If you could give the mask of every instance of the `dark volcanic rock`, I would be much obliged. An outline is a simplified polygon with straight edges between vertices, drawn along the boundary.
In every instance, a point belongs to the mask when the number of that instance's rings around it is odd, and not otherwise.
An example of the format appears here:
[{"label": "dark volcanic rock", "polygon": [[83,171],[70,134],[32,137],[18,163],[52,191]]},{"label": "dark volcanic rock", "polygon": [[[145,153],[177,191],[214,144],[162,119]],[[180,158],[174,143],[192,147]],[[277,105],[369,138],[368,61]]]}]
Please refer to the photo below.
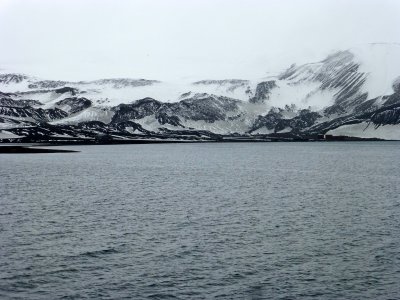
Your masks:
[{"label": "dark volcanic rock", "polygon": [[289,80],[291,85],[295,85],[304,82],[315,82],[320,83],[319,90],[335,89],[336,93],[334,96],[334,104],[325,110],[325,115],[336,114],[345,114],[351,112],[355,106],[360,105],[363,101],[367,100],[368,95],[363,92],[361,88],[365,82],[368,74],[360,71],[360,67],[358,63],[354,62],[354,55],[349,51],[341,51],[329,56],[324,60],[318,63],[308,64],[300,66],[293,65],[278,77],[282,80]]},{"label": "dark volcanic rock", "polygon": [[277,87],[276,83],[272,80],[273,81],[268,81],[262,82],[257,85],[256,90],[254,97],[250,98],[249,102],[250,101],[252,103],[264,103],[266,99],[267,101],[269,98],[270,93],[273,88]]},{"label": "dark volcanic rock", "polygon": [[263,127],[267,128],[269,130],[273,130],[274,132],[278,132],[287,128],[290,128],[292,132],[301,132],[302,130],[312,126],[321,115],[317,112],[313,112],[307,109],[299,110],[298,115],[292,118],[283,118],[284,109],[280,109],[274,108],[269,111],[267,115],[258,117],[252,127],[249,133],[251,133]]},{"label": "dark volcanic rock", "polygon": [[78,152],[80,151],[71,150],[53,149],[35,148],[19,146],[0,146],[0,153],[5,154],[7,153],[12,154],[19,154],[36,153],[71,153]]},{"label": "dark volcanic rock", "polygon": [[181,123],[181,122],[178,116],[170,116],[166,114],[168,113],[162,112],[158,112],[155,117],[161,125],[168,124],[179,127],[184,127]]},{"label": "dark volcanic rock", "polygon": [[241,87],[246,86],[250,83],[249,82],[248,80],[236,79],[226,79],[222,80],[203,80],[192,83],[195,85],[217,85],[222,87],[226,87],[226,91],[232,92],[238,88]]},{"label": "dark volcanic rock", "polygon": [[71,114],[82,111],[92,106],[92,102],[89,100],[85,98],[72,97],[70,98],[66,98],[55,103],[57,107]]},{"label": "dark volcanic rock", "polygon": [[156,113],[160,107],[161,107],[162,103],[154,99],[150,98],[144,98],[136,101],[131,104],[121,104],[113,108],[115,113],[112,119],[112,123],[117,123],[134,119],[140,119],[145,117]]},{"label": "dark volcanic rock", "polygon": [[235,111],[239,109],[238,105],[241,101],[226,97],[203,94],[196,94],[194,97],[186,99],[176,103],[165,103],[160,111],[161,112],[169,116],[177,116],[182,119],[197,121],[201,120],[210,123],[212,123],[218,120],[225,120],[228,112]]},{"label": "dark volcanic rock", "polygon": [[12,93],[5,93],[0,91],[0,98],[11,98],[12,96],[16,96],[16,94]]},{"label": "dark volcanic rock", "polygon": [[34,106],[38,106],[43,105],[42,103],[36,100],[14,100],[8,97],[9,98],[3,97],[2,99],[0,95],[0,106],[15,107],[21,107]]},{"label": "dark volcanic rock", "polygon": [[400,124],[400,104],[396,104],[388,107],[384,107],[375,111],[371,117],[371,120],[376,126],[392,124],[390,125],[399,124]]},{"label": "dark volcanic rock", "polygon": [[400,104],[400,91],[398,92],[397,92],[389,96],[385,102],[384,105],[387,106],[395,104]]},{"label": "dark volcanic rock", "polygon": [[107,131],[108,127],[108,125],[102,122],[98,121],[90,121],[86,122],[80,122],[79,124],[75,125],[81,129],[88,130],[95,130],[103,132],[103,131]]},{"label": "dark volcanic rock", "polygon": [[211,123],[220,120],[225,120],[227,112],[238,110],[238,103],[241,101],[225,97],[218,97],[213,95],[203,94],[196,94],[194,97],[182,100],[175,103],[162,103],[151,98],[147,98],[136,101],[131,104],[122,104],[113,108],[115,115],[113,116],[112,123],[117,123],[130,120],[140,119],[153,114],[160,124],[169,124],[183,127],[181,119],[197,121],[202,120]]},{"label": "dark volcanic rock", "polygon": [[108,85],[112,85],[114,89],[115,88],[132,87],[145,86],[152,85],[159,82],[160,81],[154,80],[139,79],[121,78],[114,78],[110,79],[103,79],[91,81],[81,81],[77,83],[80,84],[87,84]]},{"label": "dark volcanic rock", "polygon": [[42,80],[38,80],[40,81],[35,81],[35,82],[28,85],[28,88],[33,89],[38,89],[36,88],[45,89],[53,89],[57,88],[62,87],[68,84],[68,82],[64,81],[43,80]]},{"label": "dark volcanic rock", "polygon": [[293,131],[298,132],[313,125],[316,121],[317,119],[321,117],[321,115],[308,109],[302,109],[304,110],[300,110],[299,115],[291,119],[290,120],[289,127],[291,127]]},{"label": "dark volcanic rock", "polygon": [[272,109],[264,116],[258,116],[253,125],[251,130],[249,131],[250,133],[254,131],[263,127],[267,128],[269,130],[274,130],[283,117],[281,112],[277,109]]},{"label": "dark volcanic rock", "polygon": [[[52,108],[54,109],[47,109],[43,110],[45,115],[46,117],[45,121],[48,121],[62,119],[68,116],[68,115],[69,114],[62,110],[57,108]],[[40,108],[36,110],[42,110],[41,108]]]},{"label": "dark volcanic rock", "polygon": [[150,132],[142,127],[140,124],[130,121],[124,121],[126,122],[115,123],[117,124],[112,124],[112,128],[113,128],[118,131],[125,132],[126,134],[126,132],[130,133],[132,131],[129,129],[133,129],[133,131],[138,131],[142,133],[149,134]]},{"label": "dark volcanic rock", "polygon": [[70,93],[75,96],[78,91],[78,89],[70,87],[61,87],[63,88],[56,89],[55,92],[61,94],[70,92],[68,93]]},{"label": "dark volcanic rock", "polygon": [[24,118],[31,118],[36,121],[43,122],[64,118],[68,116],[66,112],[57,108],[51,109],[34,108],[29,106],[22,107],[18,107],[0,106],[0,115],[3,115],[11,117]]},{"label": "dark volcanic rock", "polygon": [[5,84],[15,83],[19,83],[23,81],[24,80],[28,79],[28,77],[24,75],[20,74],[0,74],[0,83]]}]

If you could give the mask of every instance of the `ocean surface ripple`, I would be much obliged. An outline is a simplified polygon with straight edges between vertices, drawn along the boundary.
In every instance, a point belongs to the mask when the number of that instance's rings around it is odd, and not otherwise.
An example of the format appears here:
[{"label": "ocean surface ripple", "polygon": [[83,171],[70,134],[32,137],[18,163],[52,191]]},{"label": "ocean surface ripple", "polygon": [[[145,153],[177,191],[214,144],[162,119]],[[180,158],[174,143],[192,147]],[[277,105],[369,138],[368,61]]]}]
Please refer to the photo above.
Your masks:
[{"label": "ocean surface ripple", "polygon": [[333,142],[328,143],[253,143],[84,146],[68,147],[81,153],[0,155],[0,299],[316,299],[400,299],[400,142]]}]

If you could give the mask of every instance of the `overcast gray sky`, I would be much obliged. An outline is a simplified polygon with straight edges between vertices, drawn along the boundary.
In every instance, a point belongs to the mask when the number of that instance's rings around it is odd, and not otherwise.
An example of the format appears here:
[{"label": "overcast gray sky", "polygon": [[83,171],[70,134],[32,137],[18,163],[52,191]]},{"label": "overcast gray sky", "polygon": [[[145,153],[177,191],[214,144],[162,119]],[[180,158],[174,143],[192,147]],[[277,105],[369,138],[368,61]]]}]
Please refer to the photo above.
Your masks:
[{"label": "overcast gray sky", "polygon": [[118,77],[142,78],[166,80],[212,78],[260,78],[287,66],[294,62],[301,63],[320,59],[334,50],[347,48],[360,44],[375,42],[400,42],[400,0],[197,0],[0,0],[0,68],[13,71],[19,71],[46,78],[73,80]]}]

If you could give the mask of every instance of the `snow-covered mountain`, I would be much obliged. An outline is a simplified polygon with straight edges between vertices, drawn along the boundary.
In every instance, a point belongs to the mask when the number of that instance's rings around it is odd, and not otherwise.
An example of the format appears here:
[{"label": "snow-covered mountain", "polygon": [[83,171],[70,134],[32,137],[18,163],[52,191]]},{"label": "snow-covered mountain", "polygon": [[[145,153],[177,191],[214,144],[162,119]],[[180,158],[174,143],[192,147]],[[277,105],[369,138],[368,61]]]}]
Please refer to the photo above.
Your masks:
[{"label": "snow-covered mountain", "polygon": [[371,44],[333,53],[322,61],[298,66],[294,64],[279,74],[258,80],[235,79],[213,80],[204,80],[193,82],[165,82],[143,79],[104,79],[78,82],[45,80],[21,74],[0,73],[0,139],[22,136],[71,137],[93,138],[101,134],[122,138],[153,135],[162,136],[193,136],[234,135],[255,136],[259,135],[282,136],[294,138],[323,134],[400,140],[400,44]]}]

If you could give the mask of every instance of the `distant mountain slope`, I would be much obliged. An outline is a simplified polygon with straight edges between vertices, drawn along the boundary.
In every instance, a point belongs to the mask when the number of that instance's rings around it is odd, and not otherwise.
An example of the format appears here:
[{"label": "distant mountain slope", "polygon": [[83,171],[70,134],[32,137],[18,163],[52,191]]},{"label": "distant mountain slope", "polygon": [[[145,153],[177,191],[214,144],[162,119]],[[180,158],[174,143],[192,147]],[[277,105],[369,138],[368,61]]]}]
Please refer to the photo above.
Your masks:
[{"label": "distant mountain slope", "polygon": [[188,83],[172,83],[142,79],[105,79],[73,82],[67,81],[44,80],[21,74],[0,74],[0,129],[6,129],[13,134],[28,134],[46,128],[45,132],[55,128],[68,128],[69,132],[83,129],[90,137],[107,132],[146,135],[150,133],[160,135],[173,133],[186,135],[190,132],[198,136],[217,134],[250,136],[259,135],[307,136],[321,134],[346,135],[360,137],[376,137],[385,139],[400,139],[400,46],[389,44],[373,44],[334,53],[319,62],[297,66],[293,64],[278,75],[254,81],[242,79],[204,80]]}]

